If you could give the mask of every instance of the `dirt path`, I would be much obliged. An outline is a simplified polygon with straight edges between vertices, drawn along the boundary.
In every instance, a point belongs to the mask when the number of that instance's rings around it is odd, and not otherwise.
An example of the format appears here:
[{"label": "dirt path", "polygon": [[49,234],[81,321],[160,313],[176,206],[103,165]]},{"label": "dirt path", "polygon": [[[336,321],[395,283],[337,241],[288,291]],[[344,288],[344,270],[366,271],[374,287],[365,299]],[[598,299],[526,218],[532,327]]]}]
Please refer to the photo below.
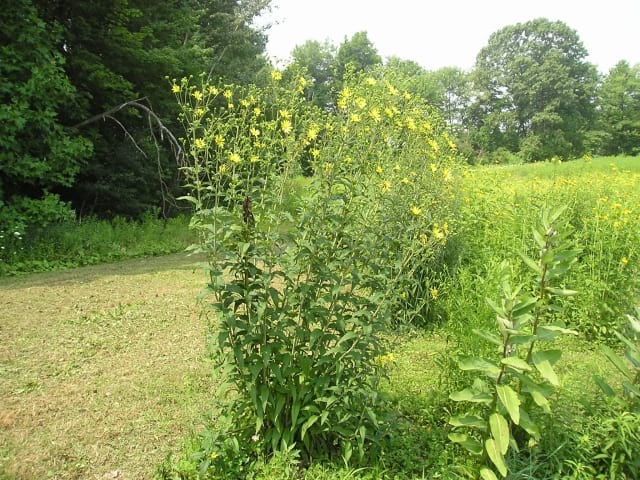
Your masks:
[{"label": "dirt path", "polygon": [[192,268],[193,259],[180,254],[76,269],[60,273],[37,274],[13,279],[0,279],[0,479],[100,479],[104,478],[135,479],[151,478],[156,465],[177,446],[190,430],[197,430],[211,395],[211,382],[204,352],[206,320],[200,316],[195,297],[204,284],[204,274]]}]

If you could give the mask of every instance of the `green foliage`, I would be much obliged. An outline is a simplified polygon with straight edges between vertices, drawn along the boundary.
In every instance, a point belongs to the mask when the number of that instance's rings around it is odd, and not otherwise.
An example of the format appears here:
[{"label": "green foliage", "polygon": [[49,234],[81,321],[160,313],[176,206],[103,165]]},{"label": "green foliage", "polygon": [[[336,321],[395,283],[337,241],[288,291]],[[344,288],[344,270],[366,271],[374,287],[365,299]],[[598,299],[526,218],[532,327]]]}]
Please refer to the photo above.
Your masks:
[{"label": "green foliage", "polygon": [[336,67],[339,79],[344,80],[346,75],[350,70],[354,72],[361,72],[381,64],[382,60],[376,49],[369,39],[366,31],[361,31],[353,34],[351,38],[343,41],[338,48],[336,56]]},{"label": "green foliage", "polygon": [[[628,315],[627,316],[629,322],[627,335],[616,331],[615,334],[625,347],[624,358],[620,358],[615,351],[605,344],[601,347],[609,360],[620,372],[624,376],[623,385],[623,396],[627,400],[628,406],[633,407],[637,410],[640,406],[640,307],[636,307],[636,316]],[[615,392],[606,380],[600,377],[596,377],[596,381],[603,391],[609,396],[614,396]]]},{"label": "green foliage", "polygon": [[513,151],[520,151],[525,161],[535,161],[547,159],[555,155],[565,158],[583,153],[584,130],[590,126],[594,112],[591,100],[595,92],[596,80],[596,69],[585,61],[587,52],[575,32],[562,22],[552,22],[545,19],[537,19],[525,23],[508,26],[492,34],[487,45],[478,54],[475,71],[475,87],[478,92],[475,114],[476,143],[481,150],[493,150],[501,146]]},{"label": "green foliage", "polygon": [[640,153],[640,82],[640,65],[631,66],[625,61],[621,61],[612,68],[602,82],[598,90],[598,104],[599,108],[596,128],[597,138],[593,143],[592,147],[596,152],[607,155],[625,154],[632,155]]},{"label": "green foliage", "polygon": [[[158,219],[157,211],[146,214],[140,221],[132,221],[118,216],[110,221],[87,218],[80,223],[66,217],[52,223],[50,216],[48,225],[44,220],[37,228],[14,223],[11,229],[0,229],[0,276],[42,271],[50,271],[115,261],[121,259],[168,254],[184,251],[187,246],[193,243],[194,237],[193,233],[188,231],[188,218],[178,217],[165,220]],[[67,216],[70,212],[66,205],[62,205],[63,209],[60,213]],[[0,215],[4,218],[6,214],[16,210],[2,209]],[[54,206],[61,205],[54,202],[56,198],[49,200]]]},{"label": "green foliage", "polygon": [[[380,426],[378,382],[385,372],[385,344],[380,334],[392,314],[407,320],[419,314],[426,299],[403,289],[415,280],[427,281],[428,267],[447,242],[449,202],[453,194],[455,148],[434,111],[381,77],[362,75],[348,80],[338,96],[335,115],[320,111],[303,100],[309,82],[304,76],[292,77],[287,85],[280,72],[273,71],[267,88],[194,84],[185,78],[171,87],[181,101],[192,163],[183,170],[195,212],[192,224],[201,238],[199,249],[208,254],[210,281],[207,291],[215,312],[214,345],[221,374],[236,395],[223,416],[232,419],[238,444],[257,443],[260,452],[279,451],[295,445],[305,458],[339,452],[347,464],[353,457],[362,458]],[[292,212],[284,191],[302,171],[302,157],[314,174],[297,211]],[[204,470],[226,471],[227,466],[208,460]]]},{"label": "green foliage", "polygon": [[473,434],[453,432],[448,436],[452,441],[460,444],[473,455],[483,455],[479,474],[484,479],[496,479],[495,470],[504,478],[508,474],[506,455],[510,448],[517,451],[523,446],[525,436],[530,437],[529,446],[540,440],[541,432],[531,409],[536,406],[550,413],[550,397],[559,385],[559,379],[553,367],[560,359],[562,351],[550,349],[538,350],[537,343],[553,341],[558,335],[574,333],[557,322],[558,312],[562,311],[558,298],[575,295],[575,291],[561,287],[561,281],[575,262],[578,253],[556,229],[555,224],[564,209],[552,213],[543,210],[541,222],[533,231],[533,238],[539,250],[539,256],[535,261],[522,253],[522,259],[533,275],[531,292],[523,292],[524,285],[512,287],[506,274],[507,264],[503,266],[502,299],[500,304],[489,302],[496,315],[500,335],[485,331],[476,331],[478,335],[499,348],[500,356],[498,360],[463,356],[458,363],[459,369],[478,373],[471,387],[451,394],[450,398],[457,402],[469,402],[482,408],[473,408],[462,415],[452,417],[448,423],[457,428],[472,429]]}]

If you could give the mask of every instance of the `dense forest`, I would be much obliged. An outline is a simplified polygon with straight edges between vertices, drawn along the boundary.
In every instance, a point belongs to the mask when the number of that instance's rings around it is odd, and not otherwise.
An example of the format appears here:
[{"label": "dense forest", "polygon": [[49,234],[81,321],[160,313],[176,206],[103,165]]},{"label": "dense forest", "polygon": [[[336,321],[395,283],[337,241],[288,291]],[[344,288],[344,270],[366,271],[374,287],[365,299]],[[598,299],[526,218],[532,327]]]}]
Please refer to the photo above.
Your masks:
[{"label": "dense forest", "polygon": [[[269,29],[256,28],[254,20],[269,7],[269,0],[175,0],[161,3],[142,0],[61,1],[19,0],[0,13],[0,120],[0,228],[42,226],[65,219],[122,216],[135,219],[148,212],[168,216],[175,214],[180,172],[175,153],[181,136],[177,105],[170,88],[172,79],[202,75],[222,83],[259,83],[270,63],[264,52]],[[312,82],[308,101],[331,111],[346,75],[374,67],[404,84],[405,89],[439,108],[461,151],[470,163],[534,162],[556,157],[566,159],[585,154],[636,154],[640,152],[640,67],[622,60],[605,75],[586,60],[588,53],[574,30],[563,23],[537,19],[497,30],[478,54],[473,71],[450,67],[429,72],[410,59],[382,58],[364,32],[357,32],[338,46],[311,40],[294,48],[285,72],[304,70]]]}]

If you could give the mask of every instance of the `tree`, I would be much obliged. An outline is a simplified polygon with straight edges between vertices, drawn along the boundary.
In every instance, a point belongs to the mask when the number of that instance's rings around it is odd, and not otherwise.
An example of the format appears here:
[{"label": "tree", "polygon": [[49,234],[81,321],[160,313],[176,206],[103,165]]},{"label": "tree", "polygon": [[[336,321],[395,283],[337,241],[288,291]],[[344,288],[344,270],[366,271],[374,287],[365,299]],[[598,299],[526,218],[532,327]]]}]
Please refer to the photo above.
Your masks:
[{"label": "tree", "polygon": [[3,223],[20,223],[25,227],[31,223],[43,223],[67,216],[70,210],[53,194],[59,187],[72,185],[84,162],[91,154],[92,146],[89,141],[65,123],[66,113],[77,108],[76,91],[65,72],[65,58],[55,49],[61,38],[57,25],[46,25],[29,0],[19,0],[0,11],[0,139],[0,204],[4,213],[0,216],[0,231]]},{"label": "tree", "polygon": [[607,155],[622,154],[634,155],[640,153],[640,65],[631,66],[625,61],[620,61],[612,68],[604,79],[599,89],[598,102],[599,109],[598,114],[598,128],[604,134],[600,152]]},{"label": "tree", "polygon": [[313,80],[313,85],[309,92],[311,92],[310,99],[313,103],[323,108],[329,108],[333,103],[332,92],[336,91],[336,83],[335,60],[336,50],[335,46],[328,42],[321,43],[315,40],[309,40],[304,43],[295,47],[292,52],[292,66],[304,69]]},{"label": "tree", "polygon": [[363,71],[374,66],[382,63],[382,59],[369,39],[365,31],[355,33],[350,39],[345,39],[339,46],[336,57],[337,67],[337,73],[340,80],[344,79],[345,75],[350,69],[355,72]]},{"label": "tree", "polygon": [[478,53],[475,70],[475,82],[477,93],[476,118],[480,148],[492,150],[501,147],[514,151],[519,150],[524,159],[530,161],[541,160],[555,155],[566,157],[582,154],[585,131],[591,126],[595,110],[593,101],[597,76],[595,67],[586,61],[587,53],[576,32],[560,21],[552,22],[543,18],[506,27],[492,34],[487,45]]}]

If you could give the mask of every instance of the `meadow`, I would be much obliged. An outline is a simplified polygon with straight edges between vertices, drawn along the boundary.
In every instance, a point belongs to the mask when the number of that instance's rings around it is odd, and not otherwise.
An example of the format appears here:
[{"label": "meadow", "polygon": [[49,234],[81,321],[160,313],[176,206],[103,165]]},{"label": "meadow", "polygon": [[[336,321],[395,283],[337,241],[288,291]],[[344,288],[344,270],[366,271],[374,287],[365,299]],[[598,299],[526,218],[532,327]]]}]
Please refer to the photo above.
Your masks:
[{"label": "meadow", "polygon": [[640,165],[637,158],[590,158],[525,165],[465,167],[436,110],[384,79],[363,75],[345,84],[338,97],[336,113],[323,112],[304,102],[305,77],[284,78],[274,70],[268,87],[215,86],[186,78],[170,86],[181,106],[190,159],[183,172],[194,214],[190,223],[198,268],[185,266],[185,257],[168,257],[2,280],[2,357],[3,442],[0,446],[3,477],[196,479],[217,478],[293,479],[516,478],[636,478],[640,472],[639,367],[638,275],[640,252]]}]

